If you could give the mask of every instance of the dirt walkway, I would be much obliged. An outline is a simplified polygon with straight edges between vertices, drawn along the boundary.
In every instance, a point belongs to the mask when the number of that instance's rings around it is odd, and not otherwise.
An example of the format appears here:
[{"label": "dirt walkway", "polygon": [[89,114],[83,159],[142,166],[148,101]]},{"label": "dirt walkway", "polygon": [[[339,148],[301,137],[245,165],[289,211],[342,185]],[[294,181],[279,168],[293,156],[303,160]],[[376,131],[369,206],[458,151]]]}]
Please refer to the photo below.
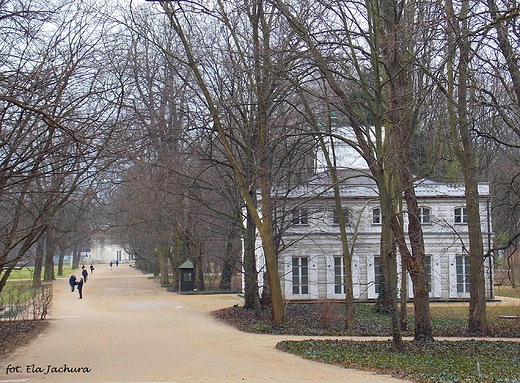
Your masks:
[{"label": "dirt walkway", "polygon": [[277,342],[286,339],[302,339],[302,337],[276,336],[244,333],[214,319],[208,312],[242,302],[237,295],[183,296],[168,292],[137,270],[124,265],[110,269],[108,265],[98,265],[84,287],[84,298],[80,301],[76,292],[71,293],[66,278],[56,281],[54,289],[55,298],[50,328],[26,347],[0,362],[0,382],[142,382],[147,382],[274,383],[328,382],[332,383],[381,382],[403,382],[390,377],[308,361],[275,349]]}]

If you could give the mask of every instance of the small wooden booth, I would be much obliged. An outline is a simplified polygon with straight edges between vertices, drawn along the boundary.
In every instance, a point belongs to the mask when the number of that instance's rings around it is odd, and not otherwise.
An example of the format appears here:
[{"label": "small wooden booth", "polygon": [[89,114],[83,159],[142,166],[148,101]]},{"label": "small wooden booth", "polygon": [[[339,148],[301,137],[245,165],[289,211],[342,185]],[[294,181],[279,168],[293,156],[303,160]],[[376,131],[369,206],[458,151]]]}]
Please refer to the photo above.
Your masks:
[{"label": "small wooden booth", "polygon": [[180,281],[179,292],[194,291],[194,264],[188,260],[179,266],[180,274]]}]

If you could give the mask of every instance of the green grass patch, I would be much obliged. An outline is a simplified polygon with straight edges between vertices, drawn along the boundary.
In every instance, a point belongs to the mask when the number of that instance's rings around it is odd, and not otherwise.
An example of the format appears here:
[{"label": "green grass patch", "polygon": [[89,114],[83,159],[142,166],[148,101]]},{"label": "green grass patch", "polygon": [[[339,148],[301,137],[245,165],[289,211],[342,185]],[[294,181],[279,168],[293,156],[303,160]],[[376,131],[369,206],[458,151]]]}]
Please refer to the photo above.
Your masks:
[{"label": "green grass patch", "polygon": [[340,340],[310,340],[306,341],[287,341],[281,342],[276,346],[281,350],[314,360],[343,366],[347,368],[353,368],[373,371],[426,383],[441,382],[520,382],[520,343],[514,342],[468,340],[464,341],[444,341],[427,343],[405,342],[405,347],[403,351],[394,351],[390,341],[366,341],[360,342]]},{"label": "green grass patch", "polygon": [[0,301],[3,307],[10,304],[21,304],[26,302],[33,298],[40,290],[31,288],[29,284],[25,283],[24,284],[12,282],[5,285],[3,289],[0,293]]},{"label": "green grass patch", "polygon": [[[19,270],[14,270],[12,271],[10,277],[9,275],[9,280],[17,280],[32,279],[34,274],[34,267],[25,267]],[[64,266],[63,269],[63,276],[66,276],[77,270],[77,268],[73,270],[71,266]],[[58,276],[58,268],[56,265],[54,268],[55,276]],[[42,277],[43,275],[43,269],[42,271]]]},{"label": "green grass patch", "polygon": [[495,288],[495,293],[498,297],[499,296],[514,298],[520,298],[520,287],[512,288],[514,287],[508,286],[498,286],[496,287]]}]

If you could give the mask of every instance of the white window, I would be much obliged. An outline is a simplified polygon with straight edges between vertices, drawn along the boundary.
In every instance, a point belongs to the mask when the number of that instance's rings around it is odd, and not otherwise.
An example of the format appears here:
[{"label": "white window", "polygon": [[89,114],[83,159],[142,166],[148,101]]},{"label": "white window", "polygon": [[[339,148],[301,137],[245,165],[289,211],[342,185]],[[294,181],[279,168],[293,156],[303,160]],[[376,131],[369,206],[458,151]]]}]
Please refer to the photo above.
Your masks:
[{"label": "white window", "polygon": [[381,257],[379,256],[375,256],[374,259],[374,275],[375,293],[378,294],[380,293],[380,285],[382,281],[382,272]]},{"label": "white window", "polygon": [[374,208],[372,211],[372,223],[375,224],[380,224],[382,223],[382,219],[381,210],[380,208]]},{"label": "white window", "polygon": [[307,225],[308,223],[308,213],[306,209],[294,209],[292,213],[292,221],[293,225]]},{"label": "white window", "polygon": [[462,224],[467,223],[467,217],[466,208],[464,207],[454,208],[454,220],[455,224]]},{"label": "white window", "polygon": [[[348,209],[342,209],[343,216],[345,220],[345,223],[348,224],[349,222],[349,213]],[[338,210],[334,210],[333,215],[333,223],[335,224],[339,224]]]},{"label": "white window", "polygon": [[469,277],[470,273],[470,257],[467,255],[457,255],[456,258],[456,273],[457,289],[457,293],[469,293],[470,291]]},{"label": "white window", "polygon": [[298,295],[309,294],[309,279],[308,258],[304,257],[292,257],[292,286],[293,294]]},{"label": "white window", "polygon": [[116,260],[120,262],[122,258],[121,257],[121,250],[117,250],[116,253]]},{"label": "white window", "polygon": [[422,224],[429,224],[431,223],[431,219],[430,208],[424,207],[419,207],[419,220],[421,223]]},{"label": "white window", "polygon": [[345,272],[344,257],[340,256],[336,256],[338,257],[334,257],[334,294],[345,294]]}]

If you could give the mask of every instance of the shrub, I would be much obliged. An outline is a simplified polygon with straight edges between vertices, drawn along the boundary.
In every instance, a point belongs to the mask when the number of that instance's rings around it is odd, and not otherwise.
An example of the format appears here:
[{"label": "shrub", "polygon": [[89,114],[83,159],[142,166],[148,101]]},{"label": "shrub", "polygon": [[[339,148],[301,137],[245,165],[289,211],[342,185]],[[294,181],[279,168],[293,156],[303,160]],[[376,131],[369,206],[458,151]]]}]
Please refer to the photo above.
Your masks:
[{"label": "shrub", "polygon": [[29,282],[24,284],[12,284],[6,285],[0,295],[0,318],[11,321],[37,319],[44,319],[50,313],[52,305],[53,291],[52,284],[45,285],[38,287],[32,287]]}]

